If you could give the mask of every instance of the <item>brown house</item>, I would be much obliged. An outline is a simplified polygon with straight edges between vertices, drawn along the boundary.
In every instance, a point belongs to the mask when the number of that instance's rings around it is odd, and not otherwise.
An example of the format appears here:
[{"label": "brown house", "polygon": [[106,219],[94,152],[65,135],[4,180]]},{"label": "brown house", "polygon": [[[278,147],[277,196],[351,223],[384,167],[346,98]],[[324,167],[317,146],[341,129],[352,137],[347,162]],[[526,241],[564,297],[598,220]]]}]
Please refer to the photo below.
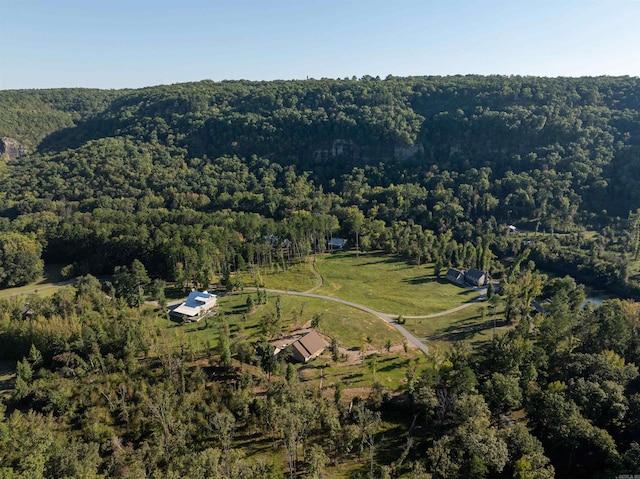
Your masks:
[{"label": "brown house", "polygon": [[293,358],[298,361],[306,363],[320,355],[328,345],[316,331],[312,331],[296,341],[292,345]]}]

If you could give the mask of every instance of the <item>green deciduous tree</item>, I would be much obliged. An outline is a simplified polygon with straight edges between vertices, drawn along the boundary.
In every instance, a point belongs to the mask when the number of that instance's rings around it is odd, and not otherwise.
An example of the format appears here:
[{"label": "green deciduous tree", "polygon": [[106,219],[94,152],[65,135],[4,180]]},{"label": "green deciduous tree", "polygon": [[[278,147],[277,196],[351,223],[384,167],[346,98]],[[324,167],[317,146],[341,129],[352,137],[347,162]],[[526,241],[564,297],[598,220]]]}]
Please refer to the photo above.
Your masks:
[{"label": "green deciduous tree", "polygon": [[0,287],[6,287],[21,286],[37,279],[43,273],[43,262],[41,258],[42,246],[33,237],[13,232],[8,232],[4,233],[0,233]]},{"label": "green deciduous tree", "polygon": [[150,279],[144,266],[140,261],[136,259],[132,263],[130,267],[124,266],[116,266],[113,277],[117,296],[124,298],[129,306],[141,306],[144,300],[145,287],[150,283]]}]

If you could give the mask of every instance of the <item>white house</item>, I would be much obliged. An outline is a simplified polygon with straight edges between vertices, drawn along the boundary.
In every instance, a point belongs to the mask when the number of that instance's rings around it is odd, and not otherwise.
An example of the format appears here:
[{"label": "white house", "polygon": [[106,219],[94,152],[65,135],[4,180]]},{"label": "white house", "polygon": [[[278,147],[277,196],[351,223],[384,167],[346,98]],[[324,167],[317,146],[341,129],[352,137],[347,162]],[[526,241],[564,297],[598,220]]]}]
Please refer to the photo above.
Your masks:
[{"label": "white house", "polygon": [[189,321],[198,321],[210,310],[216,306],[217,302],[217,296],[211,293],[194,291],[189,294],[186,301],[182,303],[176,308],[171,311],[171,314],[178,316]]}]

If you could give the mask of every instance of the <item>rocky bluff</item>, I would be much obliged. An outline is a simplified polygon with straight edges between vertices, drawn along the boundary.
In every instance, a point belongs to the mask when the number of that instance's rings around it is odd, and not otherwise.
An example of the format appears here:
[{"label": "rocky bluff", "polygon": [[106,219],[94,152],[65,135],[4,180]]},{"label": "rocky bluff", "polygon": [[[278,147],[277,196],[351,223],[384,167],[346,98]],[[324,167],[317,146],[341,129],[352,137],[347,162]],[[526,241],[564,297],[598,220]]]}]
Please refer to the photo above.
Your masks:
[{"label": "rocky bluff", "polygon": [[9,158],[14,159],[18,158],[29,153],[18,141],[12,138],[6,137],[2,137],[0,140],[0,154],[6,154]]}]

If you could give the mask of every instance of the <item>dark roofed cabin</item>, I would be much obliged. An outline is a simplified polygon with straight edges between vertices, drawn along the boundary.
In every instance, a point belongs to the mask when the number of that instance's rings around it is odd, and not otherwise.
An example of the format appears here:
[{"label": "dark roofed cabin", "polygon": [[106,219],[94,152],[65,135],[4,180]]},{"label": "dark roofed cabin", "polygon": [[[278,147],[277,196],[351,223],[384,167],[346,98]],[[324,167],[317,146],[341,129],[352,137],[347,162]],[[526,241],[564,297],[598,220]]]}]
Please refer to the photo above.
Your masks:
[{"label": "dark roofed cabin", "polygon": [[446,279],[449,281],[459,285],[463,285],[465,280],[464,272],[457,270],[453,268],[451,268],[447,271],[446,275]]},{"label": "dark roofed cabin", "polygon": [[486,272],[481,271],[475,268],[471,268],[466,272],[465,277],[465,281],[475,286],[482,286],[486,285],[487,279]]}]

